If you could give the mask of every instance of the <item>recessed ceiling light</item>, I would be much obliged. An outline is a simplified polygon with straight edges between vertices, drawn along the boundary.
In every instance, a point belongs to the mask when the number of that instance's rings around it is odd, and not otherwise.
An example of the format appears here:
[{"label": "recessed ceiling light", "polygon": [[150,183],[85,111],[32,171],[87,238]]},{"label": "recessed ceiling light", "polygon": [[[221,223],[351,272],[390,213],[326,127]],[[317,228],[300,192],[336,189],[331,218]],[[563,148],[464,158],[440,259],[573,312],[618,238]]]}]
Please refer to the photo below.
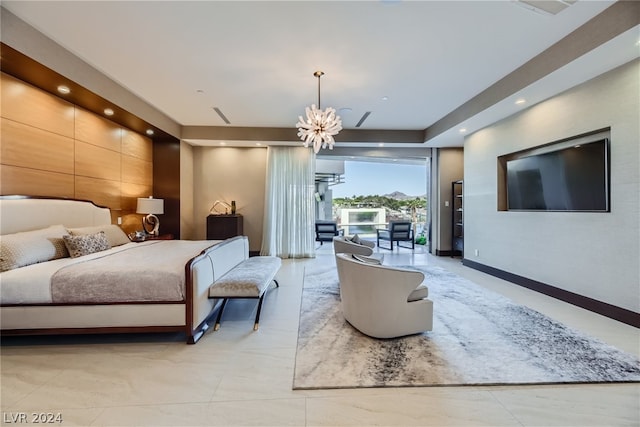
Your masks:
[{"label": "recessed ceiling light", "polygon": [[226,142],[225,141],[221,141],[220,144],[220,145],[224,145],[222,146],[226,145]]},{"label": "recessed ceiling light", "polygon": [[389,97],[388,96],[384,96],[380,99],[382,99],[382,101],[388,101]]},{"label": "recessed ceiling light", "polygon": [[466,128],[460,128],[459,131],[460,133],[464,133],[468,131],[467,130]]},{"label": "recessed ceiling light", "polygon": [[114,111],[110,108],[106,108],[105,110],[104,108],[104,114],[108,116],[110,116],[114,115]]},{"label": "recessed ceiling light", "polygon": [[259,142],[258,142],[254,145],[259,146],[263,145]]},{"label": "recessed ceiling light", "polygon": [[522,98],[520,98],[515,101],[516,106],[517,105],[520,105],[526,103],[526,99]]},{"label": "recessed ceiling light", "polygon": [[352,112],[352,108],[346,107],[342,108],[341,107],[338,111],[339,114],[342,115],[347,114]]},{"label": "recessed ceiling light", "polygon": [[57,91],[62,94],[69,94],[71,90],[70,89],[68,86],[63,85],[59,85],[57,88]]},{"label": "recessed ceiling light", "polygon": [[379,143],[378,146],[380,147],[384,147],[384,143]]},{"label": "recessed ceiling light", "polygon": [[146,134],[150,136],[154,135],[154,131],[151,129],[147,129],[146,132]]}]

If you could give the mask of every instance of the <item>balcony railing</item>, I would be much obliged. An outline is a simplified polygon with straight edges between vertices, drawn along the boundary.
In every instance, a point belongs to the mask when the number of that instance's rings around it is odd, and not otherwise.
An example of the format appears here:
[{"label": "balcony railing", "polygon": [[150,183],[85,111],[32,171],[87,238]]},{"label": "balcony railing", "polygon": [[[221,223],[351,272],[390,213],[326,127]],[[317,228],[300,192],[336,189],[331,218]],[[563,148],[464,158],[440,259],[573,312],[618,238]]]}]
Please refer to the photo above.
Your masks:
[{"label": "balcony railing", "polygon": [[[387,228],[388,223],[359,222],[357,223],[338,223],[338,226],[344,230],[344,235],[353,236],[351,235],[357,234],[361,237],[367,238],[374,237],[378,236],[376,230],[379,229]],[[414,231],[414,235],[418,235],[424,227],[424,222],[412,222],[412,227]]]}]

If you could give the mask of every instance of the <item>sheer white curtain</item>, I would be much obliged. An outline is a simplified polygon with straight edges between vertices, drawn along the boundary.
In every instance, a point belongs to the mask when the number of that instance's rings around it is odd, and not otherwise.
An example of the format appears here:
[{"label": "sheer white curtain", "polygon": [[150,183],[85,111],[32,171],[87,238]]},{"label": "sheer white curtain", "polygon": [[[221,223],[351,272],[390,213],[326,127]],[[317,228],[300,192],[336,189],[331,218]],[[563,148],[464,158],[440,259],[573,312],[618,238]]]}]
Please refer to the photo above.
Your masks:
[{"label": "sheer white curtain", "polygon": [[301,147],[268,147],[267,170],[263,232],[261,255],[267,255],[278,256],[282,258],[299,258],[315,256],[314,231],[315,218],[314,197],[315,164],[312,150]]}]

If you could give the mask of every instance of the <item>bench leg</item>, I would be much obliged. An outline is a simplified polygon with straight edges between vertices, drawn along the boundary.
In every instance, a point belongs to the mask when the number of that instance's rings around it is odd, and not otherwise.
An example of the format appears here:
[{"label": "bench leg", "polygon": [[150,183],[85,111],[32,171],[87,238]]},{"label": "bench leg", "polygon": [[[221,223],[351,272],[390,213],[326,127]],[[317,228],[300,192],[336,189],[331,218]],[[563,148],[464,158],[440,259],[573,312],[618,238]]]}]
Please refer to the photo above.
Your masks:
[{"label": "bench leg", "polygon": [[[263,305],[264,296],[265,296],[267,292],[265,289],[265,291],[259,299],[259,301],[256,316],[254,323],[254,331],[257,331],[259,327],[259,320],[261,311],[262,303]],[[279,287],[279,282],[275,279],[273,279],[274,284],[275,283],[276,287]]]},{"label": "bench leg", "polygon": [[214,331],[216,331],[220,329],[220,324],[223,311],[228,300],[229,299],[225,298],[222,303],[220,310],[216,319],[216,322],[214,327]]},{"label": "bench leg", "polygon": [[259,301],[257,309],[256,317],[254,322],[254,326],[253,330],[256,331],[258,330],[259,326],[259,320],[262,306],[265,294],[267,293],[265,291],[259,299]]}]

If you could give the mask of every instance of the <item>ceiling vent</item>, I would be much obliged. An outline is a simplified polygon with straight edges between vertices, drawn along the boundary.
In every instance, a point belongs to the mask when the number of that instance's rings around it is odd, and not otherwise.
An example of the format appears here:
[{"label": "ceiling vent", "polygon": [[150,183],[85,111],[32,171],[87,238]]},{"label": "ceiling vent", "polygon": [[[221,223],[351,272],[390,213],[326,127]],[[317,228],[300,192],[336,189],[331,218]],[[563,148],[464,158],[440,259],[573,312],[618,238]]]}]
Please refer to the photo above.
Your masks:
[{"label": "ceiling vent", "polygon": [[534,12],[546,15],[555,15],[575,3],[578,0],[515,0],[516,4],[528,10],[534,11]]},{"label": "ceiling vent", "polygon": [[372,112],[368,111],[364,113],[364,114],[358,122],[355,127],[357,128],[361,127],[364,122],[368,117],[371,113]]},{"label": "ceiling vent", "polygon": [[230,124],[230,122],[227,118],[218,107],[212,107],[213,109],[218,115],[226,124]]}]

